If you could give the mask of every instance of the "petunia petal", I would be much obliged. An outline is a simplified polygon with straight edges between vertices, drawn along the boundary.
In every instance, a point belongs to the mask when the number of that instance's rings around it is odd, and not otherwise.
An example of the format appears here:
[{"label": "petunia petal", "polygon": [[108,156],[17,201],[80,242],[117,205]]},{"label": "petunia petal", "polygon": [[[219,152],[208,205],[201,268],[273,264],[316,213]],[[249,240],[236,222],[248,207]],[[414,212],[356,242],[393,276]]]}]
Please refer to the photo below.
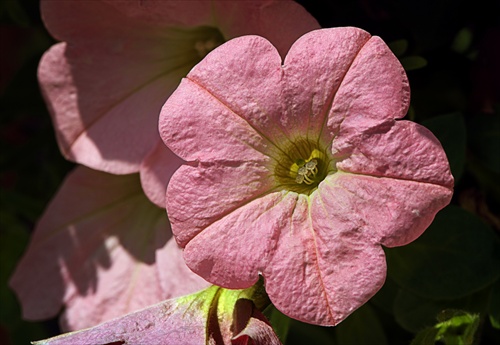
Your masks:
[{"label": "petunia petal", "polygon": [[289,222],[283,226],[278,243],[268,266],[264,269],[263,274],[266,279],[266,290],[273,304],[282,312],[293,318],[306,322],[321,325],[335,325],[347,317],[351,312],[364,303],[382,286],[385,278],[385,263],[383,251],[380,247],[365,243],[358,232],[349,224],[345,224],[336,217],[339,212],[331,208],[327,210],[321,207],[321,201],[313,197],[309,200],[303,195],[298,198]]},{"label": "petunia petal", "polygon": [[165,200],[166,189],[172,175],[184,162],[183,160],[178,157],[159,140],[158,139],[155,147],[142,162],[140,168],[140,177],[142,188],[147,197],[160,208],[165,208],[166,201]]},{"label": "petunia petal", "polygon": [[[164,211],[150,203],[141,190],[138,175],[115,176],[78,166],[68,177],[38,223],[30,244],[9,283],[22,301],[24,317],[28,319],[41,319],[53,316],[65,305],[66,310],[61,321],[65,329],[78,329],[88,327],[117,316],[173,296],[173,292],[163,289],[176,284],[182,286],[187,279],[184,292],[177,288],[175,292],[189,293],[208,284],[190,272],[180,260],[172,261],[184,267],[172,267],[175,274],[182,270],[185,274],[172,279],[167,272],[158,273],[171,267],[158,267],[156,260],[169,261],[168,256],[181,256],[180,251],[173,242],[167,245],[170,235],[168,221]],[[168,279],[168,283],[159,280]]]},{"label": "petunia petal", "polygon": [[259,164],[248,162],[228,164],[202,163],[198,166],[183,165],[173,176],[167,190],[167,208],[173,231],[178,242],[182,247],[205,228],[234,210],[267,193],[271,188],[273,180],[268,170]]},{"label": "petunia petal", "polygon": [[[362,135],[350,142],[354,144],[347,157],[336,164],[337,168],[342,171],[379,177],[386,177],[440,185],[451,189],[453,185],[453,180],[446,155],[440,143],[429,130],[418,124],[407,121],[399,121],[387,130],[379,130],[375,133]],[[346,156],[345,152],[339,149],[338,156]],[[335,139],[331,147],[336,151],[337,143]]]},{"label": "petunia petal", "polygon": [[386,127],[392,125],[395,119],[403,118],[408,110],[410,99],[410,92],[409,83],[405,72],[399,61],[390,50],[381,38],[374,36],[366,42],[349,67],[333,100],[327,124],[328,129],[333,135],[337,135],[347,141],[351,136],[355,136],[368,131],[374,132],[379,126]]},{"label": "petunia petal", "polygon": [[[278,193],[272,193],[239,208],[207,227],[189,242],[186,245],[184,251],[186,263],[191,269],[208,281],[212,282],[217,281],[218,285],[229,288],[246,288],[254,284],[258,279],[260,273],[272,257],[275,245],[278,238],[281,225],[286,223],[295,202],[295,197]],[[245,227],[239,226],[245,220]]]},{"label": "petunia petal", "polygon": [[[280,120],[287,111],[282,101],[282,79],[281,58],[275,47],[267,40],[258,36],[244,36],[229,41],[210,53],[188,73],[187,78],[204,89],[221,103],[247,122],[261,135],[272,142],[281,142],[285,137],[285,124]],[[200,122],[199,126],[204,126]]]},{"label": "petunia petal", "polygon": [[442,186],[426,183],[411,181],[338,172],[332,176],[328,177],[320,186],[318,193],[321,197],[325,209],[342,206],[339,216],[344,222],[354,224],[355,228],[364,233],[369,242],[382,244],[389,247],[404,245],[416,239],[430,225],[436,213],[449,203],[453,193],[450,189]]},{"label": "petunia petal", "polygon": [[367,32],[357,28],[348,27],[318,30],[304,35],[295,42],[286,57],[283,65],[286,88],[286,101],[289,106],[290,116],[286,121],[288,126],[293,128],[300,135],[314,137],[324,136],[324,140],[328,143],[332,140],[332,133],[326,130],[321,134],[326,123],[328,113],[339,89],[353,61],[371,36]]},{"label": "petunia petal", "polygon": [[249,161],[264,162],[270,160],[262,152],[268,151],[269,142],[265,140],[245,121],[203,87],[189,79],[183,79],[179,87],[166,102],[163,108],[159,127],[162,138],[176,154],[187,161]]}]

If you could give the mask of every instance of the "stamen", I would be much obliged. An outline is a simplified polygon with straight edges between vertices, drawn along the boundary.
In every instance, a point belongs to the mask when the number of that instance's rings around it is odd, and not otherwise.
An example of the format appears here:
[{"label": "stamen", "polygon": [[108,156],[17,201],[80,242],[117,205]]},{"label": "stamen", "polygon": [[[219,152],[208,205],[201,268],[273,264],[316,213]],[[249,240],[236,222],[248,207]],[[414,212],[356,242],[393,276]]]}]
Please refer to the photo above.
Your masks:
[{"label": "stamen", "polygon": [[304,175],[302,175],[298,174],[295,179],[296,183],[301,184],[304,180]]},{"label": "stamen", "polygon": [[314,177],[315,177],[318,172],[317,164],[317,160],[315,159],[311,159],[298,169],[296,178],[295,179],[296,183],[300,184],[304,183],[308,185],[315,183]]}]

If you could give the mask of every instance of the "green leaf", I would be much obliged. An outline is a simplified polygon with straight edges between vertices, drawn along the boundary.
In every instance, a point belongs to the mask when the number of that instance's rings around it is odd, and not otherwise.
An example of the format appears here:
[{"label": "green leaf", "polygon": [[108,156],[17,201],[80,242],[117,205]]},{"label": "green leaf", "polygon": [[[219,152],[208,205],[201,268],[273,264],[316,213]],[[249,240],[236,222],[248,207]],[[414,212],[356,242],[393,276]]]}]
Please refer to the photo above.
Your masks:
[{"label": "green leaf", "polygon": [[419,332],[409,345],[434,345],[436,340],[435,340],[439,330],[433,327],[429,327]]},{"label": "green leaf", "polygon": [[379,290],[375,296],[370,299],[370,302],[376,306],[389,314],[393,314],[394,310],[394,305],[396,297],[399,291],[399,287],[393,280],[388,278],[381,289]]},{"label": "green leaf", "polygon": [[466,157],[466,128],[464,119],[461,113],[452,113],[450,114],[442,115],[422,122],[423,125],[433,132],[433,133],[440,141],[447,155],[450,165],[451,170],[456,182],[459,180],[462,175],[464,169]]},{"label": "green leaf", "polygon": [[290,332],[285,345],[323,344],[328,345],[336,345],[335,339],[333,337],[330,333],[331,328],[328,328],[300,322],[296,320],[291,320]]},{"label": "green leaf", "polygon": [[470,29],[465,27],[459,31],[455,37],[451,47],[455,52],[460,53],[465,53],[469,48],[472,42],[472,33]]},{"label": "green leaf", "polygon": [[441,312],[438,318],[441,322],[434,327],[439,330],[435,340],[443,341],[447,345],[473,345],[474,339],[479,323],[480,319],[478,314],[470,314],[466,312],[454,310],[448,310]]},{"label": "green leaf", "polygon": [[500,173],[500,161],[499,157],[500,147],[500,117],[498,113],[495,115],[479,115],[475,117],[473,121],[468,122],[467,126],[470,139],[470,145],[473,152],[484,165],[496,173]]},{"label": "green leaf", "polygon": [[377,315],[369,304],[365,304],[337,326],[335,330],[337,343],[340,345],[370,345],[374,344],[381,345],[387,344],[387,339],[379,319]]},{"label": "green leaf", "polygon": [[478,314],[470,314],[466,312],[457,310],[446,310],[439,313],[437,318],[440,322],[433,327],[429,327],[418,333],[417,335],[411,343],[411,345],[433,345],[438,341],[447,345],[473,345],[476,332],[477,331],[480,319]]},{"label": "green leaf", "polygon": [[500,275],[500,261],[499,257],[500,247],[499,241],[490,228],[477,217],[456,206],[449,206],[437,214],[433,223],[419,239],[404,247],[386,249],[388,268],[388,275],[402,287],[422,297],[438,300],[447,300],[461,298],[484,288],[496,281]]},{"label": "green leaf", "polygon": [[403,328],[411,332],[416,332],[427,326],[432,326],[436,321],[435,317],[438,312],[442,310],[442,306],[437,301],[426,299],[414,294],[407,290],[400,290],[395,300],[394,308],[394,312],[396,320]]},{"label": "green leaf", "polygon": [[389,43],[388,45],[391,50],[394,54],[395,56],[400,57],[407,51],[408,45],[408,41],[405,39],[399,39],[401,40],[396,40]]},{"label": "green leaf", "polygon": [[488,309],[489,314],[489,318],[491,323],[494,328],[499,329],[500,329],[500,280],[494,284],[491,292],[489,310]]},{"label": "green leaf", "polygon": [[436,315],[444,310],[451,309],[461,309],[476,313],[487,313],[488,305],[490,294],[492,287],[487,288],[476,293],[457,300],[439,300],[439,301],[427,299],[414,294],[407,290],[400,290],[394,302],[394,314],[397,322],[405,329],[411,332],[417,332],[426,327],[434,325],[436,320]]},{"label": "green leaf", "polygon": [[264,310],[263,314],[267,317],[271,324],[275,332],[278,336],[282,343],[285,344],[287,339],[288,333],[290,328],[290,324],[292,319],[282,313],[271,304]]},{"label": "green leaf", "polygon": [[406,71],[409,71],[419,69],[425,67],[427,64],[427,60],[424,58],[420,56],[409,56],[402,58],[400,61]]}]

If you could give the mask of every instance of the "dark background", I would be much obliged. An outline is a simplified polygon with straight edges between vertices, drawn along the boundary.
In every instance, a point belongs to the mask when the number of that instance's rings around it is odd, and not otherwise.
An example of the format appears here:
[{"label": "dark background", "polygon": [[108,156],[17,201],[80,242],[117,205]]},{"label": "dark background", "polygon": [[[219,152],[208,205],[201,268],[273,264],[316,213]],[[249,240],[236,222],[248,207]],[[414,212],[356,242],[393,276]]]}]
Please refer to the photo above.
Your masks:
[{"label": "dark background", "polygon": [[[336,328],[321,328],[293,322],[288,344],[301,344],[305,342],[341,344],[373,343],[381,337],[389,344],[408,344],[417,331],[433,324],[425,314],[415,321],[397,309],[412,310],[423,303],[478,312],[481,318],[475,344],[500,343],[500,337],[489,321],[489,314],[499,316],[499,273],[493,269],[477,278],[467,273],[479,265],[483,267],[498,259],[498,240],[500,232],[500,69],[500,54],[499,1],[472,1],[430,0],[410,1],[368,0],[346,1],[299,1],[324,27],[357,26],[383,38],[390,46],[406,68],[412,92],[411,108],[407,117],[430,128],[441,141],[448,155],[456,181],[455,194],[451,205],[428,231],[437,236],[421,239],[434,243],[460,232],[460,244],[477,241],[476,228],[484,232],[484,242],[477,242],[478,250],[459,254],[454,246],[455,256],[446,254],[451,250],[443,246],[430,261],[445,271],[452,266],[473,282],[484,278],[484,282],[465,291],[452,292],[468,283],[459,280],[449,282],[450,299],[434,296],[431,291],[438,291],[441,285],[432,286],[429,294],[419,288],[418,273],[410,278],[398,270],[398,264],[405,259],[416,265],[412,247],[398,251],[388,250],[389,279],[382,292],[364,308]],[[40,18],[38,1],[30,0],[1,0],[0,9],[0,227],[0,344],[21,344],[59,334],[57,319],[40,322],[21,321],[19,303],[7,286],[8,279],[27,244],[35,222],[67,173],[73,165],[63,159],[59,152],[50,119],[40,94],[36,78],[37,65],[42,53],[55,42],[47,33]],[[408,290],[422,302],[413,305],[401,296]],[[493,243],[490,256],[481,254],[489,242]],[[422,275],[421,279],[438,282],[440,277]],[[423,263],[418,271],[431,272]],[[468,298],[468,304],[459,302]]]}]

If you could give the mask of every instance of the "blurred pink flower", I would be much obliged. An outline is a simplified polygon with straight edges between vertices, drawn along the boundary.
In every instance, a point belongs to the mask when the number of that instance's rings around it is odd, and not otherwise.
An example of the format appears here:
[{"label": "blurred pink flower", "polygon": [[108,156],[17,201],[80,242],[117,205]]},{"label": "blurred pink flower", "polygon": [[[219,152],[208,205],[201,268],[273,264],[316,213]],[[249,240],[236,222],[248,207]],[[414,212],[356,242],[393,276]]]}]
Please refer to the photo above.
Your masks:
[{"label": "blurred pink flower", "polygon": [[64,331],[86,328],[166,299],[197,291],[210,285],[189,270],[182,259],[182,253],[173,239],[165,211],[150,202],[141,189],[138,174],[118,176],[96,171],[80,166],[69,175],[37,224],[27,251],[19,263],[10,281],[10,285],[18,296],[22,304],[24,317],[33,320],[43,319],[55,316],[64,305],[65,310],[61,318],[61,324]]},{"label": "blurred pink flower", "polygon": [[61,335],[56,337],[36,342],[35,345],[111,344],[139,344],[192,345],[208,344],[227,345],[242,345],[246,344],[263,345],[277,345],[282,344],[268,322],[255,305],[253,299],[259,300],[257,289],[253,288],[245,290],[227,290],[214,286],[195,294],[165,301],[153,306],[107,322],[93,328]]},{"label": "blurred pink flower", "polygon": [[236,38],[215,49],[189,73],[165,104],[160,114],[160,133],[167,146],[188,163],[179,168],[172,177],[167,192],[167,208],[175,238],[184,249],[184,258],[191,269],[210,282],[228,288],[247,288],[263,276],[269,297],[278,309],[294,319],[321,325],[335,325],[368,300],[384,283],[386,272],[385,256],[381,245],[390,247],[404,245],[420,236],[440,209],[449,203],[452,195],[453,181],[446,156],[440,144],[430,131],[417,124],[403,120],[409,106],[410,92],[407,77],[400,63],[381,39],[357,28],[337,28],[313,31],[303,36],[294,43],[283,62],[277,49],[266,39],[255,36]]},{"label": "blurred pink flower", "polygon": [[300,5],[290,1],[265,0],[247,1],[138,1],[60,1],[42,0],[41,9],[43,20],[50,33],[61,42],[55,45],[44,55],[39,67],[39,81],[53,119],[59,146],[65,157],[94,169],[116,174],[140,172],[141,182],[147,196],[160,207],[164,207],[165,188],[173,171],[164,169],[175,157],[161,142],[157,127],[159,112],[163,103],[190,69],[212,49],[228,39],[247,34],[256,34],[268,38],[284,55],[297,37],[320,26]]}]

